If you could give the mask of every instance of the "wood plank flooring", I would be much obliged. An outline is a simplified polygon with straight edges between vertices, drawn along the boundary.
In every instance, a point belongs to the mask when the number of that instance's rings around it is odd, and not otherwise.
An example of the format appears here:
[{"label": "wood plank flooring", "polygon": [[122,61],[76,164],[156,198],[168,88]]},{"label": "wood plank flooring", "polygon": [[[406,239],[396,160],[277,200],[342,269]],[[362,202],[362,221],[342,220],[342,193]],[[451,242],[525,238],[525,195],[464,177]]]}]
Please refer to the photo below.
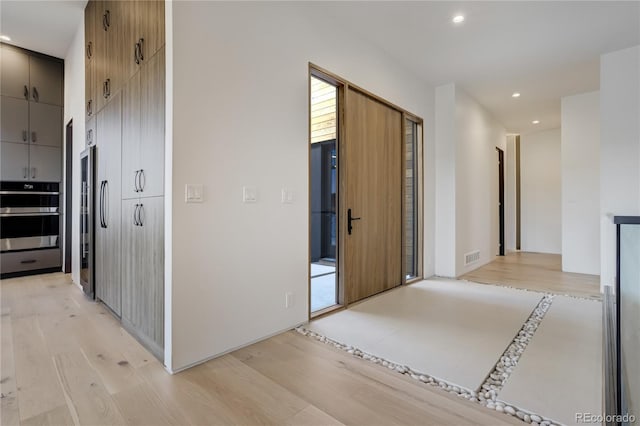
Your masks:
[{"label": "wood plank flooring", "polygon": [[573,273],[562,272],[562,260],[561,255],[539,253],[516,252],[496,257],[494,261],[476,270],[462,276],[461,279],[486,284],[494,284],[557,294],[564,294],[601,300],[599,276]]},{"label": "wood plank flooring", "polygon": [[0,284],[2,338],[0,376],[2,425],[114,425],[118,424],[139,425],[233,424],[244,425],[272,424],[277,425],[449,425],[486,425],[521,424],[517,419],[482,407],[379,366],[357,358],[291,331],[250,346],[175,375],[169,375],[161,364],[123,330],[118,322],[99,304],[88,301],[77,287],[63,274],[45,275],[4,280]]}]

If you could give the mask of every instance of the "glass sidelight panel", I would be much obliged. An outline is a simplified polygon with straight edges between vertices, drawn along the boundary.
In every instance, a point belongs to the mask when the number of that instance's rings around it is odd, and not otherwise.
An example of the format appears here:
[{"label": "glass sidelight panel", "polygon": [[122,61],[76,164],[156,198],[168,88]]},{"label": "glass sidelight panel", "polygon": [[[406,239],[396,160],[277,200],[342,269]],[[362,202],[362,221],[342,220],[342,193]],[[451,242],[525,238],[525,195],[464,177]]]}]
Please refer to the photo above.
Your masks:
[{"label": "glass sidelight panel", "polygon": [[310,226],[311,256],[311,313],[333,306],[338,303],[337,292],[337,213],[338,201],[337,197],[338,187],[337,112],[337,87],[311,75],[311,134],[310,165],[310,205],[311,211]]},{"label": "glass sidelight panel", "polygon": [[420,124],[410,119],[405,119],[405,163],[404,174],[405,196],[404,238],[405,246],[405,271],[406,279],[410,280],[418,276],[419,254],[419,224],[418,219],[419,183],[418,179],[419,173],[419,146],[421,134]]}]

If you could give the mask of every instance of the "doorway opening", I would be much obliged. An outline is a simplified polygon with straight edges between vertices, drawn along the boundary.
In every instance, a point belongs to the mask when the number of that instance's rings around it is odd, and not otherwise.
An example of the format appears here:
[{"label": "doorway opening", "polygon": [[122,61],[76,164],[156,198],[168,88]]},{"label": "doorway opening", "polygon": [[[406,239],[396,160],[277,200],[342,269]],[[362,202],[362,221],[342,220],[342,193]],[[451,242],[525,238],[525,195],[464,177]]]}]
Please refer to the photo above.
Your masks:
[{"label": "doorway opening", "polygon": [[64,213],[64,260],[63,273],[71,273],[72,243],[72,186],[73,178],[72,174],[73,158],[73,119],[66,124],[65,135],[65,175],[64,198],[65,202]]},{"label": "doorway opening", "polygon": [[498,256],[505,256],[505,205],[504,194],[505,190],[504,173],[504,151],[501,149],[496,147],[498,158],[498,183],[499,187],[498,194],[499,199],[498,202],[499,228],[499,237]]},{"label": "doorway opening", "polygon": [[320,73],[312,72],[310,79],[310,229],[310,311],[312,315],[323,312],[339,305],[338,256],[338,220],[339,150],[338,107],[339,87]]}]

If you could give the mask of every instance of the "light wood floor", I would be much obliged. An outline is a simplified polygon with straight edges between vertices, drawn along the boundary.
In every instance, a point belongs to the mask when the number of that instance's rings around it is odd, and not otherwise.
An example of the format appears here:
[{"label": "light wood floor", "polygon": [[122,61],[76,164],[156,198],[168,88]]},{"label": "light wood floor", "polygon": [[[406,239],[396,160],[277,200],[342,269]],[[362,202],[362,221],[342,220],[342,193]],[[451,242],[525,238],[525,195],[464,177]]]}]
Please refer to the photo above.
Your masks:
[{"label": "light wood floor", "polygon": [[333,424],[374,425],[472,424],[485,425],[520,424],[517,419],[485,408],[350,355],[292,331],[274,337],[172,376],[165,372],[164,367],[124,331],[119,324],[101,305],[88,301],[64,274],[52,274],[33,277],[3,280],[0,287],[1,315],[1,425],[109,425],[222,424],[329,425]]},{"label": "light wood floor", "polygon": [[513,287],[558,294],[565,294],[596,299],[601,299],[599,276],[562,272],[562,259],[560,255],[539,253],[515,252],[497,258],[492,262],[461,277],[463,279],[480,283],[504,285]]}]

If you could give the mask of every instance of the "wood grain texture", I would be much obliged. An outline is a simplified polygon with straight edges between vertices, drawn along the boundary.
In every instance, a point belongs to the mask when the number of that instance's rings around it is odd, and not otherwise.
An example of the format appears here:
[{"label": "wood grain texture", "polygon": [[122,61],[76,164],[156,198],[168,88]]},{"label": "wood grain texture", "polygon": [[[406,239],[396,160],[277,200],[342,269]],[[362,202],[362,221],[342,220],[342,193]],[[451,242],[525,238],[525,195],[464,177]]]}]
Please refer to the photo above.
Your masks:
[{"label": "wood grain texture", "polygon": [[[3,314],[2,357],[2,377],[10,376],[11,341],[18,371],[18,386],[27,386],[19,396],[28,395],[13,411],[5,411],[9,398],[2,399],[2,425],[18,424],[18,417],[25,425],[68,424],[174,424],[179,425],[236,424],[319,425],[343,424],[364,425],[432,424],[483,425],[522,424],[517,419],[489,410],[385,368],[351,356],[345,352],[292,332],[285,333],[174,375],[169,375],[158,361],[133,339],[123,339],[119,322],[100,304],[87,300],[66,275],[56,274],[9,279],[1,282],[0,300]],[[82,327],[52,328],[54,334],[68,333],[67,342],[79,341],[80,349],[72,344],[63,352],[53,346],[54,339],[43,339],[36,329],[36,316],[46,311],[47,315],[60,316],[70,310],[69,315],[84,315]],[[128,367],[115,364],[131,374],[132,380],[125,381],[116,369],[102,368],[91,361],[90,345],[93,353],[133,354]],[[25,314],[27,305],[33,315],[13,318],[13,314]],[[6,319],[22,323],[12,329]],[[3,393],[12,383],[6,380],[2,385]],[[37,390],[28,382],[32,379],[39,385]],[[117,392],[108,392],[117,383]],[[139,359],[146,353],[148,362]]]},{"label": "wood grain texture", "polygon": [[348,236],[347,221],[342,221],[341,230],[346,234],[344,267],[346,272],[345,282],[348,304],[402,284],[402,150],[403,144],[402,113],[353,89],[348,89],[347,97],[345,155],[342,170],[346,187],[343,209],[352,209],[352,215],[361,219],[353,222],[353,233]]},{"label": "wood grain texture", "polygon": [[497,256],[493,262],[460,277],[464,279],[480,283],[502,285],[525,289],[558,294],[565,294],[590,298],[601,300],[599,276],[562,272],[562,260],[560,255],[540,253],[514,252],[501,257]]}]

